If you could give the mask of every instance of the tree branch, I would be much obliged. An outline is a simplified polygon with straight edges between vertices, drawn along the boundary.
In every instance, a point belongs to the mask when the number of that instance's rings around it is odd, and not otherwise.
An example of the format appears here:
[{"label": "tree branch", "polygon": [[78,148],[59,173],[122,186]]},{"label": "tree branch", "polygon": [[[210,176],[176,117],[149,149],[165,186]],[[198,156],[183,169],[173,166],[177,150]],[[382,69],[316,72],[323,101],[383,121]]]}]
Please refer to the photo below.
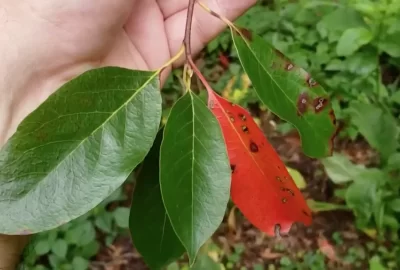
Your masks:
[{"label": "tree branch", "polygon": [[191,30],[193,18],[194,11],[194,7],[196,2],[196,0],[189,0],[188,8],[187,13],[187,17],[185,29],[184,39],[183,43],[184,43],[186,59],[187,61],[192,58],[191,51]]}]

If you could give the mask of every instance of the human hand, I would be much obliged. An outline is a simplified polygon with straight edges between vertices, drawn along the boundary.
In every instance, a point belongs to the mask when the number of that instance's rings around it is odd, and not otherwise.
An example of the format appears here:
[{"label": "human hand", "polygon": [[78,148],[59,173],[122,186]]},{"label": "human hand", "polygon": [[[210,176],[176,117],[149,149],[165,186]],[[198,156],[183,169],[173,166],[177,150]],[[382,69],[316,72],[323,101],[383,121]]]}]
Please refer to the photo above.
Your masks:
[{"label": "human hand", "polygon": [[[42,1],[27,0],[23,1],[10,1],[0,4],[0,25],[2,30],[0,36],[0,148],[15,131],[19,123],[64,83],[90,69],[105,66],[117,66],[134,69],[157,69],[178,52],[183,40],[188,0],[130,0]],[[192,53],[198,52],[226,26],[222,22],[208,14],[196,5],[193,19],[192,34]],[[0,269],[6,265],[13,270],[18,259],[20,251],[27,241],[26,237],[0,235]],[[231,20],[235,18],[256,2],[256,0],[202,0],[205,4],[215,11]],[[168,75],[170,68],[162,72],[162,80]],[[175,64],[183,64],[183,58]]]},{"label": "human hand", "polygon": [[[0,57],[1,61],[0,74],[5,74],[4,78],[0,77],[0,146],[14,133],[18,124],[53,92],[69,80],[90,69],[105,66],[117,66],[143,70],[159,68],[179,50],[183,40],[188,0],[123,0],[51,1],[42,1],[26,0],[2,3],[0,9],[0,23],[2,30],[0,37]],[[223,23],[206,12],[196,5],[193,19],[192,34],[192,53],[198,52],[225,27]],[[256,0],[202,0],[212,9],[230,19],[234,19],[256,2]],[[163,80],[171,69],[167,69],[162,75]],[[184,59],[180,59],[176,64],[182,64]]]}]

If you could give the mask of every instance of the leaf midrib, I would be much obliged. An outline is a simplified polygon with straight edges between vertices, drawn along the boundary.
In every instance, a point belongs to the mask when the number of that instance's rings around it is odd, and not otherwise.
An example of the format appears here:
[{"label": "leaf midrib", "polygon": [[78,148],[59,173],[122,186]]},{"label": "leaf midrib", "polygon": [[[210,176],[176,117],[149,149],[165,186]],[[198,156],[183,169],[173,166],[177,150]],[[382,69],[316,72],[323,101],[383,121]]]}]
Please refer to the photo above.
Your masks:
[{"label": "leaf midrib", "polygon": [[125,102],[112,113],[109,117],[104,120],[103,124],[100,125],[95,129],[70,151],[63,159],[50,170],[47,172],[46,176],[41,179],[36,184],[32,185],[32,188],[21,197],[26,197],[33,189],[35,187],[43,181],[54,171],[60,166],[64,163],[65,159],[73,154],[82,144],[86,142],[88,138],[89,138],[95,134],[100,128],[104,128],[104,125],[109,122],[110,119],[122,109],[126,107],[128,103],[132,101],[136,95],[140,92],[157,76],[158,72],[154,72],[144,84],[136,90],[134,94]]},{"label": "leaf midrib", "polygon": [[192,109],[192,163],[191,182],[192,182],[191,189],[191,203],[192,207],[191,216],[191,229],[192,227],[191,234],[191,245],[194,251],[196,249],[193,247],[194,241],[194,188],[193,190],[194,184],[194,163],[195,153],[194,149],[195,139],[195,117],[194,100],[192,94],[192,93],[189,89],[189,94],[191,99]]}]

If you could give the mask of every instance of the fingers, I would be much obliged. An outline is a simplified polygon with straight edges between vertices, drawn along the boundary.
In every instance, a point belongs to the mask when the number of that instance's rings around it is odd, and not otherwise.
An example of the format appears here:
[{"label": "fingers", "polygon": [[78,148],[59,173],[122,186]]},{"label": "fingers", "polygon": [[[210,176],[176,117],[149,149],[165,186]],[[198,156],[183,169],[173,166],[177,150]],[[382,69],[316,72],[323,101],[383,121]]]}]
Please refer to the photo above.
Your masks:
[{"label": "fingers", "polygon": [[[183,38],[187,12],[187,1],[177,0],[159,0],[160,7],[165,15],[170,15],[165,22],[165,29],[167,34],[171,55],[175,55],[181,46]],[[191,42],[192,52],[194,54],[198,53],[205,45],[219,34],[226,26],[223,22],[209,14],[196,4],[194,14],[192,28],[192,38]],[[249,8],[256,3],[256,0],[203,0],[202,2],[214,11],[228,18],[229,20],[233,20],[242,14]],[[177,2],[178,5],[175,7],[176,13],[174,13],[172,7],[168,7],[160,4],[164,2],[173,3]],[[184,56],[175,63],[175,65],[181,65],[184,60]],[[186,8],[179,11],[179,9],[183,7],[181,2],[184,2]]]},{"label": "fingers", "polygon": [[164,28],[164,20],[163,15],[156,1],[144,0],[136,1],[136,2],[131,15],[124,27],[133,45],[140,53],[143,57],[149,70],[158,68],[169,60],[169,53],[167,39]]}]

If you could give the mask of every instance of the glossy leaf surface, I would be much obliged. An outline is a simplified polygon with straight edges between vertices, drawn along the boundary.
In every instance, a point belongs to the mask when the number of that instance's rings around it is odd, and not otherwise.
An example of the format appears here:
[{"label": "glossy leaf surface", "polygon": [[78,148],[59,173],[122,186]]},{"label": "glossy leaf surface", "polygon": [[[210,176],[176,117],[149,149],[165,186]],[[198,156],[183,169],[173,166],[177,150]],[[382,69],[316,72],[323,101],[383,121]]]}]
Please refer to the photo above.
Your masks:
[{"label": "glossy leaf surface", "polygon": [[287,233],[294,222],[298,221],[307,225],[311,225],[311,212],[298,188],[278,155],[268,141],[249,113],[241,107],[231,103],[209,90],[208,102],[209,106],[221,125],[228,151],[232,173],[231,194],[232,200],[250,222],[261,230],[270,235],[275,235],[275,225],[279,224],[280,232]]},{"label": "glossy leaf surface", "polygon": [[222,221],[228,202],[231,177],[227,153],[221,129],[216,119],[201,99],[189,91],[176,102],[170,113],[165,127],[160,157],[160,182],[162,196],[166,210],[175,231],[188,253],[191,263],[193,263],[199,249],[218,227]]},{"label": "glossy leaf surface", "polygon": [[327,94],[323,88],[304,70],[293,63],[281,53],[275,49],[260,37],[243,29],[243,37],[233,32],[232,37],[242,65],[249,77],[261,101],[275,114],[284,120],[289,122],[294,125],[299,132],[301,138],[303,151],[307,155],[311,157],[319,158],[331,155],[332,149],[332,141],[336,131],[336,120]]},{"label": "glossy leaf surface", "polygon": [[169,219],[166,213],[162,199],[159,181],[159,154],[163,134],[163,130],[160,130],[150,151],[144,161],[137,178],[133,196],[130,217],[130,231],[133,242],[135,246],[151,269],[160,269],[167,264],[180,257],[184,252],[184,248],[174,232]]},{"label": "glossy leaf surface", "polygon": [[113,67],[107,67],[89,71],[65,84],[33,112],[23,120],[16,132],[0,151],[0,233],[13,234],[34,233],[54,228],[71,220],[85,213],[103,200],[122,184],[134,168],[142,161],[152,145],[158,130],[161,116],[161,96],[159,90],[159,80],[156,73],[131,70]]}]

